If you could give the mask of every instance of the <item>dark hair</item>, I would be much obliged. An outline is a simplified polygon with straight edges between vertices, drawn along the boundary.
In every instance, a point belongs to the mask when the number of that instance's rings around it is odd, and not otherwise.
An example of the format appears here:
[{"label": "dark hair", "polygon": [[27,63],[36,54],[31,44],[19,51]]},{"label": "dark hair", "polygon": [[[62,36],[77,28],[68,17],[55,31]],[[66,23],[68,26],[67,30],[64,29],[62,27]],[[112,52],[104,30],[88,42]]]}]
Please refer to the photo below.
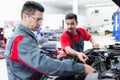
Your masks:
[{"label": "dark hair", "polygon": [[69,13],[65,16],[65,20],[70,19],[75,19],[76,23],[77,21],[77,15],[73,13]]},{"label": "dark hair", "polygon": [[22,14],[25,13],[29,15],[33,15],[37,9],[38,10],[41,12],[44,12],[44,8],[40,3],[33,1],[26,1],[24,5],[23,6],[21,13],[21,16],[22,18]]}]

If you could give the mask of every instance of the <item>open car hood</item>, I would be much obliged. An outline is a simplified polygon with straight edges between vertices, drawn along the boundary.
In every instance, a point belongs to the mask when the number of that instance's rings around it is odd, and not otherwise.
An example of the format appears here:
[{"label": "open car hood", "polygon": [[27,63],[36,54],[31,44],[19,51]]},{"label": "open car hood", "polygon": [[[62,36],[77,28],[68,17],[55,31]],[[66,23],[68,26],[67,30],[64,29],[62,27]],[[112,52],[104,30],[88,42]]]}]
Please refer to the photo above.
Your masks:
[{"label": "open car hood", "polygon": [[114,3],[120,7],[120,0],[112,0]]}]

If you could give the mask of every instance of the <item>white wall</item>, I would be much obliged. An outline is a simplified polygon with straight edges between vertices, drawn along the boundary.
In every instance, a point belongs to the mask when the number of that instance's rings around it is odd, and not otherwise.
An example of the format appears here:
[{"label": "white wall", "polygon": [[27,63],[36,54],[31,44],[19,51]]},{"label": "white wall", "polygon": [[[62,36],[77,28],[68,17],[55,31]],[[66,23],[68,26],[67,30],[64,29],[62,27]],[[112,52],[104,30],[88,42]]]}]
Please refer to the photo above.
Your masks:
[{"label": "white wall", "polygon": [[60,29],[61,26],[62,28],[62,20],[64,20],[64,14],[52,14],[48,15],[44,15],[44,19],[42,28],[45,29],[47,25],[47,27],[50,27],[48,28],[53,30],[56,29]]},{"label": "white wall", "polygon": [[0,27],[4,27],[4,21],[6,21],[10,20],[11,22],[11,20],[15,21],[13,20],[17,21],[20,20],[20,13],[23,3],[23,1],[21,0],[4,0],[0,2],[0,12],[1,10],[0,17]]},{"label": "white wall", "polygon": [[44,15],[45,13],[45,15],[58,14],[64,14],[66,12],[64,10],[54,7],[44,4],[43,5],[45,9]]},{"label": "white wall", "polygon": [[[0,27],[4,27],[4,22],[7,21],[20,21],[21,20],[21,16],[20,16],[21,14],[21,10],[23,5],[25,1],[28,1],[26,0],[3,0],[0,4],[0,8],[1,12],[0,17]],[[64,11],[64,10],[53,7],[42,3],[43,2],[39,2],[45,7],[45,11],[44,14],[47,15],[48,17],[48,15],[52,16],[50,15],[55,15],[53,19],[52,17],[53,23],[54,21],[57,22],[58,21],[59,23],[60,16],[57,15],[61,15],[66,14],[72,11],[68,10]],[[48,19],[48,20],[47,19],[47,18],[45,15],[46,19],[44,19],[47,20],[47,22],[49,20],[52,20],[50,19],[49,18],[49,16]],[[56,16],[58,19],[55,19]],[[38,1],[40,0],[35,0]],[[82,12],[84,11],[79,11]]]},{"label": "white wall", "polygon": [[[23,5],[25,1],[28,1],[26,0],[4,0],[0,2],[0,11],[1,9],[0,18],[0,27],[3,27],[4,25],[4,21],[20,21],[21,19],[21,10]],[[63,13],[65,12],[61,10],[51,6],[49,6],[45,4],[42,5],[45,7],[45,13],[43,14],[58,14]]]},{"label": "white wall", "polygon": [[86,16],[86,9],[84,8],[79,8],[78,14],[84,16]]},{"label": "white wall", "polygon": [[[2,2],[1,0],[0,7],[1,12],[0,15],[0,27],[4,27],[7,25],[4,23],[11,21],[9,22],[14,21],[12,22],[16,21],[14,22],[22,20],[21,19],[21,10],[23,5],[25,1],[28,1],[26,0],[3,0]],[[50,16],[45,16],[45,23],[46,21],[45,26],[49,25],[47,26],[50,26],[52,28],[56,28],[60,26],[61,26],[61,21],[60,23],[61,18],[60,17],[62,16],[56,16],[58,15],[54,16],[52,15],[51,17],[51,14],[58,14],[63,13],[65,12],[61,10],[51,6],[44,4],[40,3],[44,6],[45,10],[45,14],[44,12],[45,15],[48,14],[46,15],[50,14]],[[12,28],[6,28],[5,31],[5,37],[9,37],[10,36],[12,32]]]},{"label": "white wall", "polygon": [[[86,25],[90,25],[89,26],[93,28],[91,29],[98,30],[99,27],[104,26],[111,25],[112,21],[112,16],[114,12],[117,12],[115,11],[119,8],[118,7],[113,5],[114,6],[97,7],[88,8],[86,12]],[[98,10],[99,10],[99,13],[96,13],[93,11]],[[104,19],[108,19],[110,21],[106,21],[105,23]]]},{"label": "white wall", "polygon": [[[109,19],[108,25],[109,24],[111,23],[111,19],[112,15],[117,9],[119,7],[110,6],[112,7],[101,7],[87,8],[86,10],[84,9],[79,9],[79,14],[78,19],[79,23],[78,26],[82,27],[86,25],[90,25],[90,26],[94,28],[92,29],[96,29],[100,26],[104,24],[106,24],[103,20],[105,19]],[[20,17],[22,7],[25,1],[28,1],[26,0],[3,0],[0,4],[0,8],[1,12],[0,15],[0,27],[4,27],[4,21],[20,21],[21,17],[21,15]],[[62,20],[64,20],[64,15],[70,12],[71,12],[73,11],[69,10],[64,11],[64,10],[53,7],[46,4],[43,4],[41,1],[41,4],[45,7],[44,18],[43,27],[48,26],[51,28],[49,29],[56,29],[56,28],[58,29],[62,24]],[[99,10],[99,14],[94,14],[94,10],[95,10],[97,9]],[[86,13],[88,14],[85,14]]]},{"label": "white wall", "polygon": [[[66,28],[65,19],[65,14],[55,14],[57,15],[52,14],[50,15],[44,15],[44,16],[45,21],[44,19],[43,24],[42,28],[44,29],[47,27],[45,26],[50,27],[48,28],[53,30],[56,29],[61,29],[59,28],[64,26],[64,28]],[[76,27],[84,27],[85,25],[85,17],[81,15],[78,15],[78,26]],[[62,20],[64,20],[64,25],[62,24]]]}]

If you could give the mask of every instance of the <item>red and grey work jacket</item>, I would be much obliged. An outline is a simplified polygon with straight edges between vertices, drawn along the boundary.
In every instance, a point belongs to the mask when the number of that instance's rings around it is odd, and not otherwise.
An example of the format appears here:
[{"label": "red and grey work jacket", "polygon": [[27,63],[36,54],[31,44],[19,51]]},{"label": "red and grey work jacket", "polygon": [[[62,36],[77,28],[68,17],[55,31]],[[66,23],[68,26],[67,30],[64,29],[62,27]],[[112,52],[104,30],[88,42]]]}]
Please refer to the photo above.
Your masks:
[{"label": "red and grey work jacket", "polygon": [[50,75],[55,76],[72,76],[78,74],[83,74],[84,72],[84,68],[82,63],[76,63],[70,60],[64,60],[62,61],[51,58],[50,57],[46,55],[44,51],[38,47],[38,44],[34,34],[32,31],[20,24],[15,30],[13,34],[9,39],[7,42],[5,53],[6,63],[7,61],[7,66],[8,76],[9,80],[38,80],[37,78],[41,77],[42,74]]}]

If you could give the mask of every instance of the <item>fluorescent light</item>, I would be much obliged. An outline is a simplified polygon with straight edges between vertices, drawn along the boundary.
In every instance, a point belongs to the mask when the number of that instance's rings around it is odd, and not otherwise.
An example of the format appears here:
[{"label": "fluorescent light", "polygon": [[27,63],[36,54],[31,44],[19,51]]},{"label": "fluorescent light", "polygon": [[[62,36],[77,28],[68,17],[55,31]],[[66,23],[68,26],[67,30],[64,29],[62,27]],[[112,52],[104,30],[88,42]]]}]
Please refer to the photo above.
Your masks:
[{"label": "fluorescent light", "polygon": [[56,0],[40,0],[38,1],[46,2],[50,2],[50,1],[54,2]]},{"label": "fluorescent light", "polygon": [[115,5],[112,3],[100,3],[98,4],[89,4],[84,6],[87,7],[97,7],[102,6],[106,6]]}]

